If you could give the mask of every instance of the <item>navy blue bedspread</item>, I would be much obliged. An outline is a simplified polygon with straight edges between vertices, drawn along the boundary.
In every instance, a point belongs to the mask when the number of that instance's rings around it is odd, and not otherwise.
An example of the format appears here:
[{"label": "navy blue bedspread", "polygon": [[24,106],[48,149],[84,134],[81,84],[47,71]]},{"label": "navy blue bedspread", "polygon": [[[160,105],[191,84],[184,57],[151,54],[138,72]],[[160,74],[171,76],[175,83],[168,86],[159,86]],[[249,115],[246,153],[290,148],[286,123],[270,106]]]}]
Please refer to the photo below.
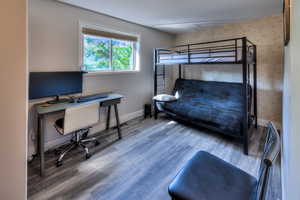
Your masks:
[{"label": "navy blue bedspread", "polygon": [[242,124],[243,99],[242,92],[242,83],[237,83],[219,82],[209,81],[193,80],[177,79],[173,92],[174,96],[178,92],[179,98],[177,101],[163,104],[163,109],[168,112],[176,115],[177,118],[204,126],[208,128],[211,127],[228,134],[241,136]]}]

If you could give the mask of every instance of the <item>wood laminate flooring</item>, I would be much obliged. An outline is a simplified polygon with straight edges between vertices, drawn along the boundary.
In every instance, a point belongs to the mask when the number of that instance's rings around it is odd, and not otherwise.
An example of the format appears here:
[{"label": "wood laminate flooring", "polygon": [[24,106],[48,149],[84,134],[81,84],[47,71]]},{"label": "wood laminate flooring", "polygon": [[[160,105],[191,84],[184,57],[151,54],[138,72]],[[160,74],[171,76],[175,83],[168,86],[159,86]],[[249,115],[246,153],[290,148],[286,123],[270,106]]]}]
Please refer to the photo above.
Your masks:
[{"label": "wood laminate flooring", "polygon": [[[157,119],[159,120],[138,118],[130,121],[122,127],[123,136],[123,140],[117,140],[116,130],[112,130],[96,134],[101,144],[95,148],[92,144],[90,151],[94,154],[89,160],[85,160],[85,157],[81,150],[75,150],[66,156],[62,167],[56,169],[55,162],[56,156],[53,151],[46,152],[45,156],[46,162],[46,176],[43,178],[39,177],[39,169],[38,158],[28,165],[28,199],[35,200],[52,199],[65,200],[69,199],[92,200],[170,200],[167,189],[168,185],[177,173],[185,164],[197,151],[202,150],[207,151],[227,161],[251,174],[256,177],[258,172],[260,161],[260,156],[263,148],[265,133],[264,128],[260,127],[252,133],[248,157],[243,154],[242,145],[230,138],[205,130],[193,128],[176,122],[166,118]],[[268,197],[269,200],[281,200],[280,166],[279,161],[272,171],[271,187]]]}]

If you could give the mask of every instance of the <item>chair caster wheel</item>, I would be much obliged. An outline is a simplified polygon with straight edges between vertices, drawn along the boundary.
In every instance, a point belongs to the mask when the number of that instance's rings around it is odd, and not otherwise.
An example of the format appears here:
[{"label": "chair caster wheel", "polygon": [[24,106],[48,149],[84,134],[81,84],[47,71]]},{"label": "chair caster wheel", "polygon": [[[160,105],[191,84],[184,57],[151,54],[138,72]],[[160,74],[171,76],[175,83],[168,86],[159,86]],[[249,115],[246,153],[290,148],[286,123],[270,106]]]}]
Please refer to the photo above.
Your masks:
[{"label": "chair caster wheel", "polygon": [[57,161],[56,164],[57,167],[63,166],[61,165],[63,164],[62,161]]},{"label": "chair caster wheel", "polygon": [[89,152],[87,155],[86,153],[86,159],[88,159],[92,156]]},{"label": "chair caster wheel", "polygon": [[95,146],[101,145],[100,144],[100,142],[96,140],[95,142]]},{"label": "chair caster wheel", "polygon": [[86,131],[85,133],[83,133],[81,137],[83,138],[81,139],[83,139],[87,138],[88,134]]}]

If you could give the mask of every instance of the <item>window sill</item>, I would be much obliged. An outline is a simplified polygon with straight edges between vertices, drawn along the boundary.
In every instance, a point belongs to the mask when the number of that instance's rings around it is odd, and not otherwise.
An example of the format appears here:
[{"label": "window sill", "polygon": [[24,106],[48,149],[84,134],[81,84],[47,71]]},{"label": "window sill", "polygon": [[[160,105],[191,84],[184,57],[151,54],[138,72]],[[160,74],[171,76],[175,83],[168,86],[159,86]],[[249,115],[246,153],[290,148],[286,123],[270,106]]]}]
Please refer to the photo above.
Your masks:
[{"label": "window sill", "polygon": [[129,74],[141,72],[138,70],[129,70],[131,71],[127,70],[129,71],[125,70],[127,71],[83,71],[87,73],[83,74],[86,76],[90,76],[105,75],[110,75],[125,74]]}]

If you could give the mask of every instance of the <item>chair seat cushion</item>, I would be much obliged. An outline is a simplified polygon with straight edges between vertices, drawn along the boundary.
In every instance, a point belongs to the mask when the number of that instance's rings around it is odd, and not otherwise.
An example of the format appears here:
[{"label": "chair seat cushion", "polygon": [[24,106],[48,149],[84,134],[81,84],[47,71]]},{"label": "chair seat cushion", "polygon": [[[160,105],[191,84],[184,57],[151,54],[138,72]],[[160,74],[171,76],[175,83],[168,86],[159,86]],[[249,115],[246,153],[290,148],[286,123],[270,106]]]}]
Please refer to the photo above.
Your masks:
[{"label": "chair seat cushion", "polygon": [[232,165],[224,161],[209,153],[201,151],[196,154],[178,174],[169,186],[169,193],[174,199],[185,200],[254,200],[256,193],[257,181],[255,177],[252,176]]}]

